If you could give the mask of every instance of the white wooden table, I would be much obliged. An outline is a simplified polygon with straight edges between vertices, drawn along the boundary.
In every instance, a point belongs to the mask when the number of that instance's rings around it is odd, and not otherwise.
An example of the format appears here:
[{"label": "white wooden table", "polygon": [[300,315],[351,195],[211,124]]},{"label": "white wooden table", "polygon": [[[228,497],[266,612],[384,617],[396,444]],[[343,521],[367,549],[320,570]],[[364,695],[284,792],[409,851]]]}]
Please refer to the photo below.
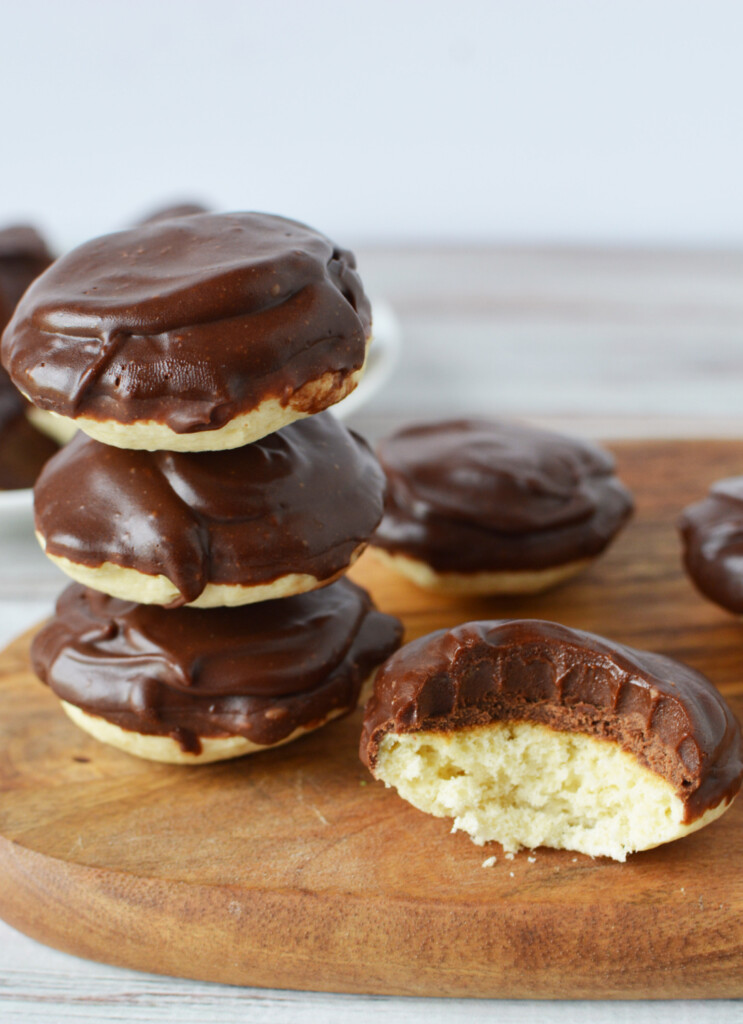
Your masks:
[{"label": "white wooden table", "polygon": [[[537,250],[428,250],[361,251],[359,263],[370,290],[391,300],[403,322],[405,345],[399,368],[386,388],[354,419],[356,428],[375,437],[407,419],[467,414],[527,416],[596,436],[743,436],[743,253],[676,253]],[[635,1003],[478,1001],[331,995],[233,988],[141,974],[79,960],[41,946],[0,922],[0,1024],[57,1024],[80,1021],[159,1021],[280,1024],[352,1024],[378,1017],[400,1024],[494,1020],[507,1024],[537,1020],[578,1024],[743,1022],[743,1001]],[[0,645],[47,614],[65,579],[37,550],[29,521],[0,521]]]}]

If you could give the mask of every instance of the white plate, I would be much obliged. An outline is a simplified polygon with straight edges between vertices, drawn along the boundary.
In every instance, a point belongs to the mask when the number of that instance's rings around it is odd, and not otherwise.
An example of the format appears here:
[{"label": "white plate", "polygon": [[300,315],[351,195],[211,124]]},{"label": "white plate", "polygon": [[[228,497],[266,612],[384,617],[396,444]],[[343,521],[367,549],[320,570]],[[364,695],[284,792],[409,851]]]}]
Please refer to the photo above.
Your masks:
[{"label": "white plate", "polygon": [[[333,412],[343,419],[357,412],[376,394],[388,379],[398,359],[401,340],[401,331],[399,321],[389,305],[381,301],[373,303],[374,319],[374,339],[370,349],[365,374],[357,388],[333,408]],[[0,529],[9,522],[31,517],[33,506],[33,493],[31,489],[0,491]]]},{"label": "white plate", "polygon": [[355,390],[343,400],[333,407],[332,411],[342,419],[355,413],[368,403],[387,381],[398,360],[401,343],[401,326],[392,308],[382,301],[375,301],[373,305],[373,341],[369,349],[366,371],[361,381]]}]

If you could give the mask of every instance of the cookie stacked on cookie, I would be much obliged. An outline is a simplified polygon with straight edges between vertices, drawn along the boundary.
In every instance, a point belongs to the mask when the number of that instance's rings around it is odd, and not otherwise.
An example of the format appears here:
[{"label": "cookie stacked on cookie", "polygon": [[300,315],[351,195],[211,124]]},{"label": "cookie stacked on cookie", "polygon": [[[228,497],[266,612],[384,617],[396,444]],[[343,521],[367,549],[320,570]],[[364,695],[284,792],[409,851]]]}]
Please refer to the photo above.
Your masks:
[{"label": "cookie stacked on cookie", "polygon": [[39,479],[35,496],[37,534],[48,556],[77,582],[60,597],[56,616],[36,637],[32,651],[36,672],[50,685],[73,720],[98,738],[150,759],[191,763],[223,759],[286,742],[355,707],[363,681],[400,642],[398,621],[376,611],[366,593],[342,577],[381,520],[385,479],[368,446],[324,411],[350,392],[361,377],[371,333],[371,311],[351,255],[305,225],[270,215],[246,214],[203,214],[160,220],[92,241],[57,261],[26,294],[2,339],[3,361],[14,381],[36,406],[72,422],[83,432],[51,461]]}]

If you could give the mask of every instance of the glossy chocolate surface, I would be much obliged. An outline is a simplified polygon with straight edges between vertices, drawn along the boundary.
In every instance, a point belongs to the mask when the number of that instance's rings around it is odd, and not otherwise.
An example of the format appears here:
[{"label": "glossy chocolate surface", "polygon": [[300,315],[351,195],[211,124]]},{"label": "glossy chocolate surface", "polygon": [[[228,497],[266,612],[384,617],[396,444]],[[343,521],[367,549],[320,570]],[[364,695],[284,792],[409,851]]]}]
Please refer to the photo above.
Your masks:
[{"label": "glossy chocolate surface", "polygon": [[184,202],[185,203],[172,204],[155,210],[136,223],[141,224],[149,224],[184,216],[190,216],[209,212],[208,208],[200,203]]},{"label": "glossy chocolate surface", "polygon": [[465,572],[539,570],[599,555],[632,513],[632,496],[614,474],[614,461],[609,453],[589,442],[513,422],[477,419],[423,423],[403,429],[378,445],[378,454],[388,480],[388,495],[384,518],[372,542],[389,552],[403,554],[425,562],[440,572]]},{"label": "glossy chocolate surface", "polygon": [[236,608],[167,610],[114,599],[73,583],[59,598],[56,615],[34,638],[31,654],[35,671],[60,698],[128,730],[147,734],[170,735],[192,752],[200,751],[199,737],[240,735],[258,744],[276,744],[298,728],[317,725],[333,712],[354,708],[362,684],[376,666],[399,645],[402,630],[399,621],[375,610],[366,591],[344,579],[322,590],[280,600]]},{"label": "glossy chocolate surface", "polygon": [[2,435],[2,431],[13,419],[24,411],[26,404],[22,396],[12,383],[5,371],[0,368],[0,438]]},{"label": "glossy chocolate surface", "polygon": [[337,386],[363,365],[371,325],[370,308],[356,271],[354,257],[305,225],[263,213],[199,214],[158,221],[93,240],[60,258],[26,293],[4,335],[1,356],[16,385],[38,406],[71,417],[79,415],[118,422],[155,421],[179,433],[216,429],[270,398],[313,414],[337,399],[337,388],[305,405],[295,394],[304,385],[329,373]]},{"label": "glossy chocolate surface", "polygon": [[[43,465],[57,450],[58,446],[38,430],[25,418],[26,403],[11,381],[4,369],[0,368],[0,491],[32,487]],[[31,282],[50,265],[52,258],[43,239],[35,229],[27,225],[18,225],[0,230],[0,334],[8,322],[18,301]]]},{"label": "glossy chocolate surface", "polygon": [[55,441],[36,429],[25,416],[26,403],[5,372],[0,369],[0,490],[11,490],[32,487],[45,463],[59,449]]},{"label": "glossy chocolate surface", "polygon": [[617,644],[596,635],[538,620],[506,620],[469,623],[430,634],[403,647],[380,670],[365,715],[360,751],[362,761],[373,769],[384,734],[431,730],[446,732],[505,720],[537,722],[557,730],[582,733],[617,742],[653,771],[670,781],[684,805],[688,822],[738,792],[743,774],[740,727],[720,694],[707,678],[690,667],[666,657]]},{"label": "glossy chocolate surface", "polygon": [[37,230],[29,225],[17,225],[0,229],[0,333],[4,329],[21,297],[30,284],[52,263],[52,257],[45,242]]},{"label": "glossy chocolate surface", "polygon": [[678,524],[684,548],[683,558],[686,571],[700,592],[712,601],[735,614],[743,614],[743,476],[719,481],[712,486],[706,498],[686,508],[679,518]]},{"label": "glossy chocolate surface", "polygon": [[347,567],[355,550],[367,542],[383,513],[384,475],[367,443],[340,424],[329,412],[296,422],[250,445],[224,452],[189,453],[129,451],[110,447],[79,434],[46,467],[35,488],[36,526],[46,541],[47,552],[95,568],[106,561],[150,575],[165,575],[176,585],[185,603],[196,599],[208,583],[253,585],[267,583],[289,573],[306,573],[324,581]]}]

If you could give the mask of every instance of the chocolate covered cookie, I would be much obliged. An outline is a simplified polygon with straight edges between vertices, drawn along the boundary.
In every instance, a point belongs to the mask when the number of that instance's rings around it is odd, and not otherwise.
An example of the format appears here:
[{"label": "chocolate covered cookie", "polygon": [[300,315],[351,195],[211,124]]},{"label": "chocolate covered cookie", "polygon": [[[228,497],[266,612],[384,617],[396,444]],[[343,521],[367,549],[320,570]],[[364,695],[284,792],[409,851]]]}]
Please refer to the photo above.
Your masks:
[{"label": "chocolate covered cookie", "polygon": [[[30,409],[4,370],[0,366],[0,490],[27,488],[33,486],[39,471],[47,459],[57,450],[58,444],[46,436],[46,422],[43,415],[37,423],[29,413]],[[0,229],[0,335],[11,318],[14,308],[31,282],[50,265],[52,258],[45,242],[36,229],[28,225],[16,225]]]},{"label": "chocolate covered cookie", "polygon": [[139,224],[148,224],[180,217],[212,212],[207,207],[200,203],[196,202],[180,202],[161,207],[149,213],[137,222]]},{"label": "chocolate covered cookie", "polygon": [[361,378],[371,329],[370,307],[357,274],[353,255],[305,225],[272,215],[254,213],[204,214],[155,221],[88,242],[59,259],[24,295],[3,337],[2,358],[16,385],[38,407],[71,420],[91,436],[107,444],[130,449],[195,451],[235,448],[266,435],[299,418],[322,411],[347,395]]},{"label": "chocolate covered cookie", "polygon": [[678,524],[682,539],[684,566],[693,583],[704,596],[736,615],[743,615],[743,476],[716,481],[706,498],[687,507],[679,518]]},{"label": "chocolate covered cookie", "polygon": [[383,514],[384,476],[368,445],[327,412],[298,422],[242,448],[223,452],[191,453],[127,451],[101,444],[81,434],[46,466],[35,487],[36,530],[47,555],[74,579],[116,597],[151,604],[174,605],[187,603],[202,607],[244,604],[296,594],[328,584],[347,569],[363,549]]},{"label": "chocolate covered cookie", "polygon": [[377,674],[373,695],[366,708],[360,754],[372,773],[420,810],[451,819],[478,844],[496,839],[508,851],[545,845],[624,860],[628,853],[657,846],[699,829],[726,811],[740,787],[743,769],[740,728],[722,696],[704,675],[670,658],[627,647],[588,633],[537,620],[472,622],[413,641],[391,657]]},{"label": "chocolate covered cookie", "polygon": [[32,282],[51,265],[53,258],[44,240],[38,231],[30,225],[21,224],[6,227],[0,230],[0,334],[3,331],[21,297]]},{"label": "chocolate covered cookie", "polygon": [[401,628],[399,621],[376,610],[365,591],[344,579],[320,591],[239,608],[168,610],[116,600],[74,583],[61,594],[54,618],[34,637],[31,654],[36,673],[55,693],[74,722],[100,740],[147,759],[185,764],[195,764],[235,757],[287,743],[354,709],[363,683],[400,642]]},{"label": "chocolate covered cookie", "polygon": [[4,372],[0,368],[0,490],[12,490],[32,487],[46,461],[57,452],[58,446],[53,440],[35,428],[27,419],[25,401]]},{"label": "chocolate covered cookie", "polygon": [[632,496],[616,476],[614,460],[605,450],[587,441],[508,421],[473,419],[416,424],[398,432],[379,444],[378,454],[389,483],[385,517],[372,540],[376,554],[388,564],[425,588],[464,593],[521,594],[546,590],[584,568],[603,551],[632,514]]}]

